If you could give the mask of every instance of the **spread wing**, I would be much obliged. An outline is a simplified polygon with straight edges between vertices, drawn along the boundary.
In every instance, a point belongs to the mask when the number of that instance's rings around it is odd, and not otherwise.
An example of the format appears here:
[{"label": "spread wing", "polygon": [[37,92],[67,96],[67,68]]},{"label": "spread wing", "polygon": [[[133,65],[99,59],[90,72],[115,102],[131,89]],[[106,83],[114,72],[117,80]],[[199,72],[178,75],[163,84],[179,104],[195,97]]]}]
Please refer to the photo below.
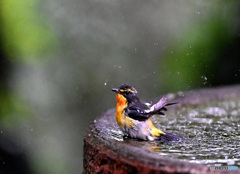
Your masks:
[{"label": "spread wing", "polygon": [[178,103],[167,103],[167,101],[166,97],[162,97],[156,104],[149,104],[138,102],[139,103],[130,104],[125,110],[125,114],[127,114],[130,118],[141,121],[144,121],[151,117],[151,116],[155,114],[164,115],[164,111],[168,111],[167,110],[166,106],[172,105]]}]

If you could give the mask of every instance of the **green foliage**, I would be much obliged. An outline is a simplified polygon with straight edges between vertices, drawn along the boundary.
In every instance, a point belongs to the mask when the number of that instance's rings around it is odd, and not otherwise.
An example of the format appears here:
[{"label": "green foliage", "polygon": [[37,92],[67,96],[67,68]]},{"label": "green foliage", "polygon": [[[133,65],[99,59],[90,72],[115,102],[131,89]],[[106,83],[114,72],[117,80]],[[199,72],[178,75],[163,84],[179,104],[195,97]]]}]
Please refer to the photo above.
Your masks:
[{"label": "green foliage", "polygon": [[39,14],[41,13],[37,10],[38,0],[20,0],[22,1],[14,0],[2,0],[0,3],[1,34],[1,41],[3,45],[3,49],[6,54],[11,61],[18,61],[33,62],[39,59],[44,57],[47,53],[51,52],[54,47],[56,43],[53,33],[50,29],[44,22],[43,18],[43,14]]},{"label": "green foliage", "polygon": [[0,116],[1,124],[5,127],[12,128],[16,127],[17,124],[23,124],[21,123],[25,120],[30,118],[32,114],[30,110],[29,111],[29,106],[27,102],[23,100],[20,96],[13,93],[0,88]]},{"label": "green foliage", "polygon": [[190,26],[181,34],[167,50],[165,53],[163,61],[161,62],[161,66],[165,68],[159,73],[162,77],[168,77],[167,81],[161,81],[161,86],[164,86],[164,89],[171,90],[171,91],[186,90],[192,88],[200,87],[206,85],[210,85],[206,83],[211,81],[214,77],[212,74],[216,61],[221,61],[219,59],[219,55],[226,45],[231,41],[233,37],[230,29],[225,19],[218,16],[213,15],[207,19]]}]

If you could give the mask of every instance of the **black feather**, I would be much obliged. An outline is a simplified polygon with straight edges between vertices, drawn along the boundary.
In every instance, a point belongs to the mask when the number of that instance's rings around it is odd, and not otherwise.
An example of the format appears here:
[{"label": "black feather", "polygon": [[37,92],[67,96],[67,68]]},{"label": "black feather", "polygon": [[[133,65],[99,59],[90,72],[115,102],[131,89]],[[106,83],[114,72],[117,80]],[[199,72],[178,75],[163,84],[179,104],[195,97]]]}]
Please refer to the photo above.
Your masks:
[{"label": "black feather", "polygon": [[163,107],[164,108],[160,108],[162,109],[160,110],[167,111],[167,108]]},{"label": "black feather", "polygon": [[181,136],[176,135],[171,133],[166,133],[165,135],[161,134],[159,137],[159,139],[163,142],[180,141],[185,140],[185,138]]},{"label": "black feather", "polygon": [[160,115],[165,115],[165,113],[161,112],[156,113]]},{"label": "black feather", "polygon": [[168,103],[164,106],[176,105],[174,104],[179,104],[179,102],[175,102],[173,103]]}]

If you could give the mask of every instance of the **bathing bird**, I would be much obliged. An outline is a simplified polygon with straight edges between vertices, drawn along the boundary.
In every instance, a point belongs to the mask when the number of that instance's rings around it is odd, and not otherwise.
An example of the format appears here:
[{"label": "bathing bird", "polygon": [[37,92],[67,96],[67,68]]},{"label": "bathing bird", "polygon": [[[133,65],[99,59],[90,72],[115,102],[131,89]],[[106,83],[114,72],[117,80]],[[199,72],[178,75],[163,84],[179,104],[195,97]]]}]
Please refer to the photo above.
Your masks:
[{"label": "bathing bird", "polygon": [[167,106],[176,104],[178,103],[167,103],[167,97],[162,97],[157,103],[153,104],[145,102],[140,101],[137,90],[130,85],[126,84],[122,84],[119,88],[111,88],[116,94],[116,100],[117,100],[115,117],[117,122],[125,136],[136,139],[143,140],[153,141],[154,140],[161,140],[165,142],[168,141],[178,141],[183,138],[180,136],[169,133],[162,131],[154,126],[150,118],[154,115],[165,115],[164,112],[167,111]]}]

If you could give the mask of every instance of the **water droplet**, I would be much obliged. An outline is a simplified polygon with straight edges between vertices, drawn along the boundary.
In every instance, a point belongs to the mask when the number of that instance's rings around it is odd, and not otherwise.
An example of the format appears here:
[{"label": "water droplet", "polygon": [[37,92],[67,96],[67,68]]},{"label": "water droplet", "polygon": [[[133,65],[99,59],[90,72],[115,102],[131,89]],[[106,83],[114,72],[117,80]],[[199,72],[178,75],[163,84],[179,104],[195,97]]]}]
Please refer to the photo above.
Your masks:
[{"label": "water droplet", "polygon": [[207,77],[205,76],[201,76],[202,79],[207,80]]}]

